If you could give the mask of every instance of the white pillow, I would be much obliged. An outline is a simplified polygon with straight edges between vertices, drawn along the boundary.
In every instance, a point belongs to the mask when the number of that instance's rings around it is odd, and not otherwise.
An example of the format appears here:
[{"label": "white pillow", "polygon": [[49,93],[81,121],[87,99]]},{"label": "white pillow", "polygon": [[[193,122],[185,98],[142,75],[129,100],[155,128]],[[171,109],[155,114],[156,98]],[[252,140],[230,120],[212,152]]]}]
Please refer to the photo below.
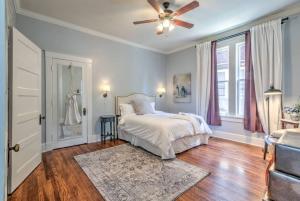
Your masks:
[{"label": "white pillow", "polygon": [[140,99],[136,99],[138,100],[133,100],[132,103],[134,109],[136,114],[138,115],[151,114],[155,113],[155,112],[150,102]]},{"label": "white pillow", "polygon": [[121,116],[127,116],[125,115],[135,114],[135,112],[133,106],[130,104],[121,104],[119,105]]}]

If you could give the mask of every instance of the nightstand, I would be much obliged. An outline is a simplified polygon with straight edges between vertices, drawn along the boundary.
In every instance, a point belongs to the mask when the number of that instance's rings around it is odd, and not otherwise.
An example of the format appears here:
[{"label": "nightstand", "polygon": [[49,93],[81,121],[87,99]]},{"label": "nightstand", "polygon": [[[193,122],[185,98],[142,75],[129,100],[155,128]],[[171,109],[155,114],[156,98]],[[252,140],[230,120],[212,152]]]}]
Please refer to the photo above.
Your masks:
[{"label": "nightstand", "polygon": [[[106,142],[106,138],[109,137],[110,137],[110,140],[114,140],[118,138],[118,136],[116,134],[116,119],[115,115],[102,115],[104,116],[100,116],[99,119],[101,126],[101,142]],[[108,124],[109,126],[109,131],[108,128]]]}]

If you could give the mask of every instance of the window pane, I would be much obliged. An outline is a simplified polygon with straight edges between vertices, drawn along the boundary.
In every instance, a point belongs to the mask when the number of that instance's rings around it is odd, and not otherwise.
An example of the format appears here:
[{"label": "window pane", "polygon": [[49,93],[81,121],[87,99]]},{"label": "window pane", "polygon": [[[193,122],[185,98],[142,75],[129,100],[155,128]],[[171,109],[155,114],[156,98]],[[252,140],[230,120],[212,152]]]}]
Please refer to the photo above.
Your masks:
[{"label": "window pane", "polygon": [[220,114],[228,114],[229,112],[229,107],[228,96],[229,90],[228,86],[229,76],[229,46],[225,46],[227,47],[218,48],[217,51],[217,67],[218,85],[219,105],[220,110]]},{"label": "window pane", "polygon": [[242,116],[244,115],[244,106],[245,82],[245,43],[243,42],[241,43],[236,44],[237,60],[237,79],[236,77],[237,83],[237,91],[236,95],[237,105],[237,115]]}]

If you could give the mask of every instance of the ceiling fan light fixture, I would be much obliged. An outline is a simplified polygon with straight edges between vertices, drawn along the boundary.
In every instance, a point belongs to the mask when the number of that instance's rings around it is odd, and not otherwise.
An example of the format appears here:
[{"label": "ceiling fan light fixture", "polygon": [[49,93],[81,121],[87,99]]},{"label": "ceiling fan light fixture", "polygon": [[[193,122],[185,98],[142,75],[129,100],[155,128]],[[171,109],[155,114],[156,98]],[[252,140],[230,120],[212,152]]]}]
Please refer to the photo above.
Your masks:
[{"label": "ceiling fan light fixture", "polygon": [[133,22],[134,25],[144,24],[149,23],[158,22],[158,24],[156,28],[156,33],[157,35],[166,34],[171,31],[174,30],[175,26],[180,26],[189,29],[193,28],[194,25],[176,18],[182,15],[198,7],[199,7],[199,2],[196,0],[194,0],[190,3],[180,8],[175,11],[169,9],[170,2],[167,1],[163,3],[164,11],[160,6],[160,4],[158,0],[147,0],[150,5],[155,9],[158,14],[158,18],[156,19],[151,19]]},{"label": "ceiling fan light fixture", "polygon": [[165,28],[169,28],[171,23],[170,24],[170,20],[168,19],[164,19],[162,24],[163,24],[164,29]]},{"label": "ceiling fan light fixture", "polygon": [[157,32],[163,32],[164,28],[162,23],[159,23],[157,27]]},{"label": "ceiling fan light fixture", "polygon": [[169,31],[170,31],[174,30],[175,26],[172,22],[169,27]]}]

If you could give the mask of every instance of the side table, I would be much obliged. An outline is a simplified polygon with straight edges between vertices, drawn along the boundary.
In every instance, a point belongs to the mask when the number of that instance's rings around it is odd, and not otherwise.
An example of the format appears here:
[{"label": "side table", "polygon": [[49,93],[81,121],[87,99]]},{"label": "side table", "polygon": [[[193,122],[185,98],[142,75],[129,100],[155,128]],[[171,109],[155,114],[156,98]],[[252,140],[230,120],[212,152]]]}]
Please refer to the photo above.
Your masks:
[{"label": "side table", "polygon": [[[117,136],[116,135],[116,119],[115,115],[103,115],[99,117],[100,122],[101,126],[101,142],[106,142],[106,138],[109,137],[110,137],[110,140],[114,140],[119,137]],[[108,131],[107,124],[109,124],[109,129]]]}]

